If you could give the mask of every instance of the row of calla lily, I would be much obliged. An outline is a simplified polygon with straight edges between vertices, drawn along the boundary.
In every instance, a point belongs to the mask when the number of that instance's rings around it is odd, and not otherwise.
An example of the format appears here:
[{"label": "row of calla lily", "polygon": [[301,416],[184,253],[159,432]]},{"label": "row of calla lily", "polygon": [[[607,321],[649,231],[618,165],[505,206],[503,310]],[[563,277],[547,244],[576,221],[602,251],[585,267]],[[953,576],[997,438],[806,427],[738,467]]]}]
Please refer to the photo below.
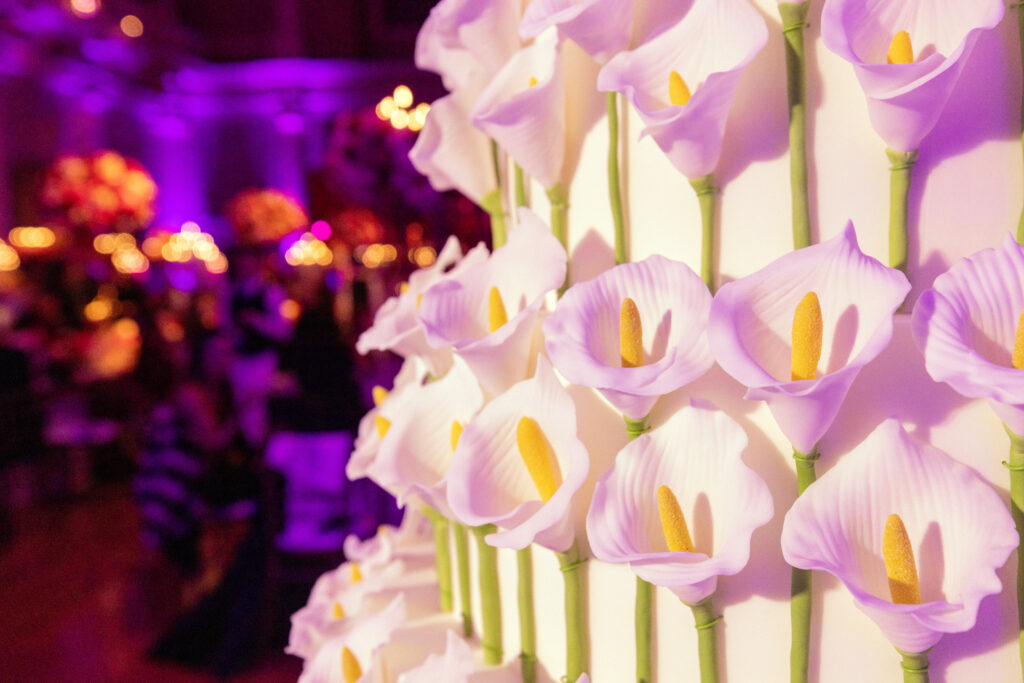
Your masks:
[{"label": "row of calla lily", "polygon": [[[860,252],[852,225],[828,242],[785,255],[758,272],[725,285],[714,298],[687,265],[657,256],[615,268],[570,288],[549,313],[550,296],[565,278],[565,252],[540,219],[524,208],[507,244],[489,255],[482,245],[462,256],[455,240],[449,241],[434,267],[414,273],[403,293],[387,302],[358,344],[359,351],[394,350],[407,358],[393,389],[363,421],[347,474],[372,477],[405,504],[426,505],[469,526],[497,525],[485,540],[495,547],[521,549],[534,543],[561,553],[573,545],[583,520],[574,519],[572,500],[589,476],[599,479],[585,519],[586,539],[595,558],[628,564],[640,578],[671,590],[691,606],[712,595],[719,576],[736,574],[748,563],[751,534],[773,517],[773,504],[765,483],[740,459],[748,440],[738,423],[708,404],[696,400],[626,446],[607,472],[592,472],[567,383],[596,389],[628,420],[643,420],[658,399],[703,375],[715,362],[748,388],[747,399],[766,401],[785,435],[799,451],[811,452],[832,423],[857,372],[885,348],[892,335],[894,313],[910,288],[905,276]],[[781,539],[784,556],[795,567],[826,570],[839,577],[897,648],[906,653],[926,652],[943,634],[972,628],[981,598],[1001,590],[995,573],[1017,544],[1013,522],[995,492],[972,470],[906,434],[896,419],[885,422],[797,500],[786,516]],[[1010,239],[998,250],[987,250],[958,263],[920,298],[912,322],[930,374],[968,396],[989,398],[1012,432],[1024,433],[1024,380],[1012,360],[1018,313],[1024,309],[1024,249]],[[896,604],[885,587],[888,566],[882,561],[885,520],[899,514],[924,566],[943,570],[922,572],[919,604]],[[820,361],[812,378],[791,380],[793,312],[809,291],[817,294],[821,311]],[[662,504],[662,487],[668,487],[682,513],[702,497],[712,510],[714,548],[675,543]],[[635,301],[643,343],[639,363],[625,362],[623,299]],[[520,433],[524,417],[533,421],[548,446],[548,462],[529,462]],[[943,543],[922,545],[921,538],[937,532]],[[1024,339],[1017,353],[1024,365]]]},{"label": "row of calla lily", "polygon": [[[417,38],[416,66],[440,74],[450,94],[435,102],[410,158],[438,190],[456,189],[493,212],[501,203],[491,146],[494,142],[546,189],[568,189],[586,133],[605,112],[602,92],[619,93],[629,99],[645,124],[640,136],[650,136],[682,174],[692,180],[708,177],[718,166],[730,107],[743,69],[767,43],[768,31],[763,16],[745,0],[441,0],[433,10]],[[1005,13],[1003,0],[978,0],[940,5],[922,0],[827,0],[821,14],[822,41],[834,53],[851,64],[864,91],[871,123],[890,150],[899,155],[914,154],[936,123],[981,32],[996,27]],[[805,7],[804,1],[780,4]]]}]

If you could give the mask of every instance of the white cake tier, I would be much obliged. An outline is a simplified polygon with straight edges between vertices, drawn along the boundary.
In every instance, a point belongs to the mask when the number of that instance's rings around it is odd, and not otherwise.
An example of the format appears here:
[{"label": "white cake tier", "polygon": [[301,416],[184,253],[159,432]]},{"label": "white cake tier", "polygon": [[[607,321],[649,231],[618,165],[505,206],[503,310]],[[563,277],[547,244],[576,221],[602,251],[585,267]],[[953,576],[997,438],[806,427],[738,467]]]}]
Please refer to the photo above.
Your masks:
[{"label": "white cake tier", "polygon": [[[941,118],[921,146],[910,193],[909,310],[932,281],[961,257],[1001,243],[1007,232],[1015,231],[1022,204],[1022,154],[1020,134],[1020,65],[1016,10],[1010,9],[997,29],[981,35]],[[778,547],[782,520],[795,497],[795,475],[790,446],[763,405],[742,400],[744,389],[716,365],[704,378],[659,402],[651,417],[655,426],[690,397],[709,399],[745,427],[750,441],[743,460],[769,484],[777,511],[772,522],[754,533],[750,564],[738,576],[720,578],[715,604],[725,619],[718,625],[723,682],[789,681],[789,569]],[[770,41],[743,73],[730,116],[718,171],[718,285],[752,273],[792,249],[787,114],[781,23],[774,0],[751,0],[769,23]],[[870,126],[865,98],[850,65],[823,47],[820,34],[821,3],[813,2],[806,34],[811,213],[815,242],[835,236],[852,219],[862,251],[886,263],[888,254],[889,166],[884,144]],[[909,432],[975,469],[1008,500],[1007,436],[986,402],[968,400],[930,378],[910,334],[909,316],[899,314],[891,346],[863,370],[820,448],[819,478],[884,419],[897,416]],[[700,268],[700,214],[694,192],[650,138],[636,140],[643,123],[620,97],[623,141],[621,153],[631,259],[661,254]],[[836,578],[815,572],[810,669],[811,680],[831,682],[902,680],[898,654]],[[1021,676],[1016,627],[1015,555],[999,572],[1004,591],[983,601],[974,631],[944,636],[931,653],[932,681],[1017,680]],[[607,125],[601,120],[586,141],[569,195],[572,281],[587,280],[613,265],[613,240],[606,179]],[[592,678],[599,683],[634,681],[634,577],[629,568],[590,560],[588,567]],[[696,636],[691,612],[666,589],[658,589],[655,622],[655,681],[697,680],[698,673]],[[534,549],[538,651],[544,673],[538,680],[557,680],[564,672],[563,581],[553,553]],[[582,520],[596,479],[626,440],[619,417],[592,391],[572,388],[580,418],[580,434],[592,457],[591,481],[577,496],[576,507]],[[515,553],[499,551],[506,658],[518,654]],[[541,187],[531,191],[532,207],[544,217],[549,209]]]},{"label": "white cake tier", "polygon": [[[910,197],[909,310],[922,292],[959,258],[1000,243],[1008,231],[1015,230],[1021,206],[1020,73],[1016,9],[1010,9],[998,29],[981,35],[938,124],[921,145]],[[718,625],[722,680],[740,683],[789,681],[790,571],[778,546],[783,518],[796,496],[792,451],[763,404],[743,400],[744,389],[716,365],[705,377],[657,403],[650,422],[655,427],[692,396],[710,400],[742,425],[751,441],[742,458],[768,483],[775,503],[775,519],[754,533],[750,563],[739,575],[720,578],[714,604],[725,619]],[[792,248],[786,94],[783,40],[775,0],[752,0],[770,25],[770,41],[744,72],[731,111],[718,171],[718,284],[755,272]],[[824,48],[819,32],[821,3],[813,2],[806,34],[810,187],[815,242],[835,236],[852,219],[863,251],[886,263],[888,246],[889,172],[884,144],[870,126],[865,98],[850,65]],[[911,338],[908,316],[899,314],[891,346],[859,374],[839,416],[820,444],[819,478],[888,416],[899,418],[909,432],[975,469],[1007,499],[1008,475],[1002,465],[1009,443],[998,419],[984,402],[964,399],[946,385],[933,383]],[[633,260],[660,253],[700,269],[700,214],[694,192],[650,139],[636,140],[642,124],[629,106],[622,102],[624,191]],[[900,681],[899,656],[837,579],[815,572],[810,664],[811,681]],[[1004,591],[982,601],[975,630],[945,636],[931,652],[932,681],[1020,680],[1014,583],[1016,560],[1012,557],[999,572]],[[589,593],[590,673],[596,683],[622,683],[634,680],[634,576],[627,566],[613,566],[591,559],[586,568]],[[602,120],[587,138],[569,194],[572,281],[587,280],[613,265],[612,234],[606,176],[607,126]],[[565,671],[565,631],[562,573],[552,552],[534,549],[539,681],[556,681]],[[658,589],[655,614],[655,679],[664,682],[698,680],[697,641],[690,610],[665,589]],[[594,483],[627,440],[620,417],[592,390],[573,387],[581,437],[592,457],[590,478],[575,500],[580,539]],[[499,550],[506,662],[520,653],[515,552]],[[544,217],[549,209],[541,187],[532,187],[533,208]],[[473,610],[478,631],[481,622],[473,549]]]}]

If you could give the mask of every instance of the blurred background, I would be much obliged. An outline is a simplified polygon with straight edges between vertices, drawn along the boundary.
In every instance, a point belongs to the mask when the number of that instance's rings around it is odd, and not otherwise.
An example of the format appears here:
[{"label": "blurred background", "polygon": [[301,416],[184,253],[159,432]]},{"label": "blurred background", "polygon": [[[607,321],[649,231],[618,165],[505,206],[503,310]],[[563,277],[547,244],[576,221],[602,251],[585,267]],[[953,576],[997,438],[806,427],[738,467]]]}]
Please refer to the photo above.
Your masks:
[{"label": "blurred background", "polygon": [[371,536],[380,524],[401,519],[390,498],[367,481],[346,482],[342,474],[360,418],[371,404],[373,386],[390,387],[400,359],[384,354],[356,355],[352,345],[380,305],[416,268],[430,266],[449,234],[469,247],[490,237],[486,217],[460,195],[435,193],[406,159],[433,101],[443,94],[439,79],[412,66],[415,36],[434,2],[424,0],[0,0],[0,601],[0,677],[5,681],[120,681],[295,680],[301,662],[283,654],[289,614],[303,603],[316,576],[341,562],[345,535]]}]

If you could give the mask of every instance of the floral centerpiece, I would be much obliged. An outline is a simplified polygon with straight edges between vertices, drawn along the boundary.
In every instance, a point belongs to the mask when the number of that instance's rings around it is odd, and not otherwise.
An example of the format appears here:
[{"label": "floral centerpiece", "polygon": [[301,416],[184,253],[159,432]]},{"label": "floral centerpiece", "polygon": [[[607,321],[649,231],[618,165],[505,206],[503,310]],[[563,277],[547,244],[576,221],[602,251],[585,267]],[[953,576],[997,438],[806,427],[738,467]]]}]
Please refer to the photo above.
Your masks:
[{"label": "floral centerpiece", "polygon": [[278,190],[266,188],[244,190],[229,201],[226,212],[227,216],[241,243],[252,245],[276,242],[288,234],[308,225],[310,221],[308,213],[298,200]]},{"label": "floral centerpiece", "polygon": [[47,172],[42,191],[43,204],[58,214],[62,222],[89,235],[110,232],[135,232],[145,227],[153,219],[157,189],[153,178],[141,163],[110,150],[103,150],[87,156],[64,156],[57,160]]}]

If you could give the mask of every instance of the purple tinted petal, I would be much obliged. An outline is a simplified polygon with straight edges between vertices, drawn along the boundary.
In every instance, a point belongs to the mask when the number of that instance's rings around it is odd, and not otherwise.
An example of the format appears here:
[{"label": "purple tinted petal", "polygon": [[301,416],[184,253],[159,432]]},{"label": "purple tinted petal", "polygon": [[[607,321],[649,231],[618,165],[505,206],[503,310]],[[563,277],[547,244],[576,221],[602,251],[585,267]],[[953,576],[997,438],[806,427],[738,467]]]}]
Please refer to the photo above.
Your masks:
[{"label": "purple tinted petal", "polygon": [[[705,284],[683,263],[655,255],[640,262],[620,265],[587,282],[578,283],[568,290],[543,325],[546,347],[554,365],[571,383],[598,388],[619,411],[636,420],[646,415],[658,397],[672,392],[704,374],[713,363],[705,332],[711,299]],[[640,313],[646,364],[637,368],[622,368],[619,344],[619,318],[622,301],[627,297],[634,299]]]},{"label": "purple tinted petal", "polygon": [[[1017,542],[1014,524],[998,495],[976,473],[939,450],[910,438],[896,420],[887,420],[795,501],[784,522],[781,544],[786,561],[800,568],[825,570],[837,576],[852,593],[858,605],[877,622],[897,649],[917,653],[933,645],[944,632],[961,632],[973,627],[981,599],[1002,589],[995,571],[1003,565]],[[900,514],[913,544],[921,581],[923,605],[894,605],[890,600],[881,552],[883,531],[888,514]]]}]

